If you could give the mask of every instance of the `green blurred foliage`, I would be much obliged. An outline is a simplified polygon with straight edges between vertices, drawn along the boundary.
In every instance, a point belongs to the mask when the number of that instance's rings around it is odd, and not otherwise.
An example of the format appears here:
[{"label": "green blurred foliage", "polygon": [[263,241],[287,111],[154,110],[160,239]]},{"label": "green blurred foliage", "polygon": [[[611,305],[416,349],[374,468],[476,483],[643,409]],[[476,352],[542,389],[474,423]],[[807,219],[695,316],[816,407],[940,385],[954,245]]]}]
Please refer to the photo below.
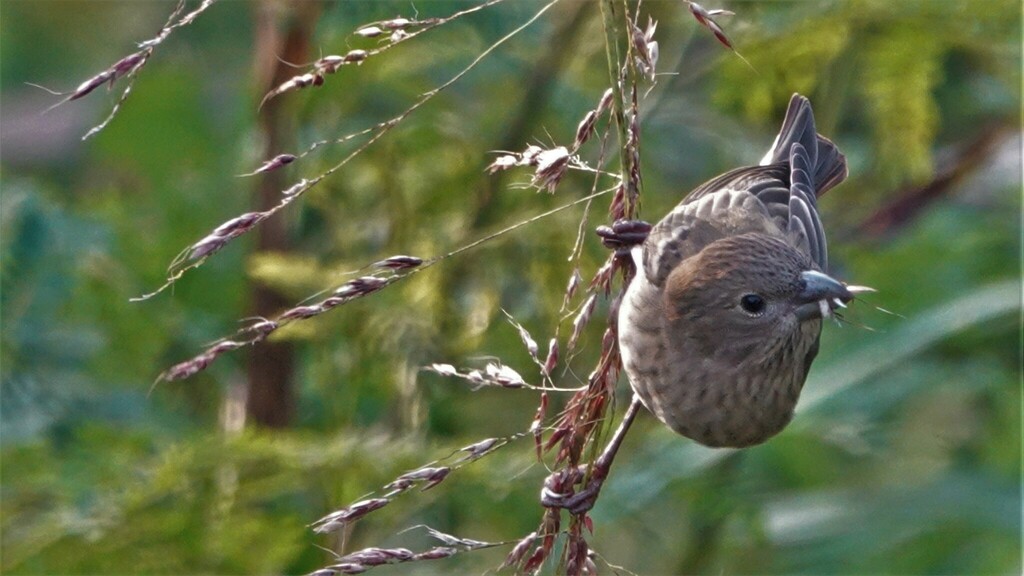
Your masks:
[{"label": "green blurred foliage", "polygon": [[[598,4],[565,2],[280,215],[291,226],[295,248],[285,253],[252,253],[248,238],[235,242],[167,293],[141,305],[126,300],[158,285],[175,253],[249,206],[253,181],[234,178],[259,162],[251,5],[220,3],[159,47],[118,117],[97,137],[81,144],[77,137],[104,116],[119,92],[99,93],[37,118],[53,98],[22,83],[69,88],[127,53],[162,24],[173,3],[6,1],[0,7],[0,83],[5,125],[0,204],[0,379],[0,567],[6,573],[300,573],[326,565],[337,540],[314,535],[306,525],[410,470],[477,440],[526,430],[538,400],[532,392],[470,389],[418,369],[434,361],[474,367],[493,355],[528,376],[533,365],[501,311],[506,309],[544,345],[559,324],[563,345],[572,323],[558,314],[583,207],[564,211],[477,247],[373,296],[281,332],[297,345],[298,417],[290,431],[232,430],[228,417],[244,377],[244,349],[189,380],[148,389],[157,373],[238,326],[252,282],[268,283],[294,302],[339,283],[344,273],[393,254],[438,255],[590,192],[592,177],[571,173],[553,197],[520,188],[528,173],[484,174],[495,149],[569,143],[583,114],[595,105],[608,82]],[[1020,5],[1011,1],[836,2],[732,3],[720,22],[756,73],[714,41],[677,2],[644,2],[659,24],[662,75],[643,106],[644,218],[655,220],[688,190],[716,173],[760,159],[794,90],[812,98],[820,127],[850,158],[851,179],[821,201],[838,275],[880,290],[849,317],[874,329],[829,326],[794,424],[776,439],[741,453],[702,449],[641,417],[595,510],[593,546],[607,561],[640,573],[1021,573],[1020,207]],[[537,2],[509,2],[439,28],[356,67],[345,67],[321,88],[283,95],[300,145],[356,131],[396,115],[540,8]],[[346,533],[346,547],[434,545],[415,524],[481,540],[512,540],[534,530],[542,512],[536,496],[545,472],[526,439],[466,467],[429,492],[409,492]],[[962,148],[992,128],[1010,134],[969,176],[884,235],[863,232],[865,218],[959,160]],[[348,35],[363,22],[411,14],[408,2],[326,3],[313,44],[329,55],[374,44]],[[573,386],[597,358],[604,300],[561,384]],[[502,549],[412,567],[414,573],[487,570],[501,563]],[[332,145],[285,169],[289,180],[316,175],[350,152],[351,145]],[[559,54],[568,54],[536,106],[523,110],[534,73]],[[580,263],[587,279],[607,254],[589,231]],[[418,4],[420,17],[447,15],[467,4],[441,1]],[[591,208],[588,230],[605,219],[605,198]],[[586,11],[579,27],[556,35],[575,10]],[[16,119],[37,129],[7,130]],[[597,143],[582,151],[593,162]]]}]

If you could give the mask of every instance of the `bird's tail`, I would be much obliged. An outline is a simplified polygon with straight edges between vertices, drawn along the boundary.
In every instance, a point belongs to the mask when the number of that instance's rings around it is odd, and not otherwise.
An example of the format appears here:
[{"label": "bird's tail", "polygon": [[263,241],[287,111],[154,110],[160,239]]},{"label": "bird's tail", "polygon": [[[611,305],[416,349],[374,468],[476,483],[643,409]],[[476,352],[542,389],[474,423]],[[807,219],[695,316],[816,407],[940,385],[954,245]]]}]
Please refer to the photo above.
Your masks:
[{"label": "bird's tail", "polygon": [[807,152],[814,171],[815,195],[819,197],[833,187],[845,180],[848,174],[846,159],[833,142],[817,133],[812,108],[808,99],[798,94],[794,94],[789,104],[783,123],[772,147],[761,161],[761,165],[789,162],[792,144],[799,142]]}]

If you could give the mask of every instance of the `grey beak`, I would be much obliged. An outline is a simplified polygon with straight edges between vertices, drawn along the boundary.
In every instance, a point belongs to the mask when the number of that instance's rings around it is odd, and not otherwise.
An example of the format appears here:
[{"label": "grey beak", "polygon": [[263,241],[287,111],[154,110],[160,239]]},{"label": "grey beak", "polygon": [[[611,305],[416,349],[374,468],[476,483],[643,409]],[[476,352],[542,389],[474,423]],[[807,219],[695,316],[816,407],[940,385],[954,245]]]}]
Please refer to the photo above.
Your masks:
[{"label": "grey beak", "polygon": [[[797,296],[798,307],[794,310],[800,322],[822,317],[826,305],[830,310],[833,306],[833,300],[837,299],[844,303],[853,299],[853,294],[843,284],[829,276],[817,271],[809,270],[801,273],[801,289]],[[825,302],[824,306],[821,301]]]}]

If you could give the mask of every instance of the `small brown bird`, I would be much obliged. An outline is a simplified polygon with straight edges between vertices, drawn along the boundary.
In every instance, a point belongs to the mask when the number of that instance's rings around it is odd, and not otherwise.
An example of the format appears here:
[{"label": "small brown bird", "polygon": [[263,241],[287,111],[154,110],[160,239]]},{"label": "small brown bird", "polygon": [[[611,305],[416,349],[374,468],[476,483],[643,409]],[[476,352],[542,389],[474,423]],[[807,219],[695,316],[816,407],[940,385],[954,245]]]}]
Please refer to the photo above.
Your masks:
[{"label": "small brown bird", "polygon": [[811,105],[805,97],[794,94],[777,138],[759,166],[739,168],[714,178],[694,190],[653,228],[644,243],[632,250],[638,270],[622,302],[619,317],[620,345],[623,363],[631,385],[645,406],[673,431],[711,447],[743,447],[761,443],[782,430],[789,422],[811,365],[817,353],[823,318],[852,299],[859,287],[848,287],[822,272],[827,268],[826,240],[815,200],[847,177],[846,159],[831,141],[817,134]]}]

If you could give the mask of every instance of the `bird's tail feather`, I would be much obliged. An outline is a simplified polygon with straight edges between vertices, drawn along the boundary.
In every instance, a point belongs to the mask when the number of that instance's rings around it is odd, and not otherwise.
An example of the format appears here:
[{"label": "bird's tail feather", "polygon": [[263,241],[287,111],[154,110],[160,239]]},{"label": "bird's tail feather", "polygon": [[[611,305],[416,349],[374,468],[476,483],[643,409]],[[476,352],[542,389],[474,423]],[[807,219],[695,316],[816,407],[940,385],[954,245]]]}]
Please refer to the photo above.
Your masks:
[{"label": "bird's tail feather", "polygon": [[814,172],[815,195],[820,197],[828,190],[842,182],[848,175],[845,157],[831,141],[817,133],[811,105],[807,98],[795,93],[790,101],[783,123],[772,147],[761,161],[761,165],[765,165],[788,162],[792,145],[799,143],[806,151]]},{"label": "bird's tail feather", "polygon": [[815,173],[816,194],[819,198],[830,189],[843,182],[848,177],[848,171],[846,158],[830,140],[818,134],[817,139],[818,155]]}]

